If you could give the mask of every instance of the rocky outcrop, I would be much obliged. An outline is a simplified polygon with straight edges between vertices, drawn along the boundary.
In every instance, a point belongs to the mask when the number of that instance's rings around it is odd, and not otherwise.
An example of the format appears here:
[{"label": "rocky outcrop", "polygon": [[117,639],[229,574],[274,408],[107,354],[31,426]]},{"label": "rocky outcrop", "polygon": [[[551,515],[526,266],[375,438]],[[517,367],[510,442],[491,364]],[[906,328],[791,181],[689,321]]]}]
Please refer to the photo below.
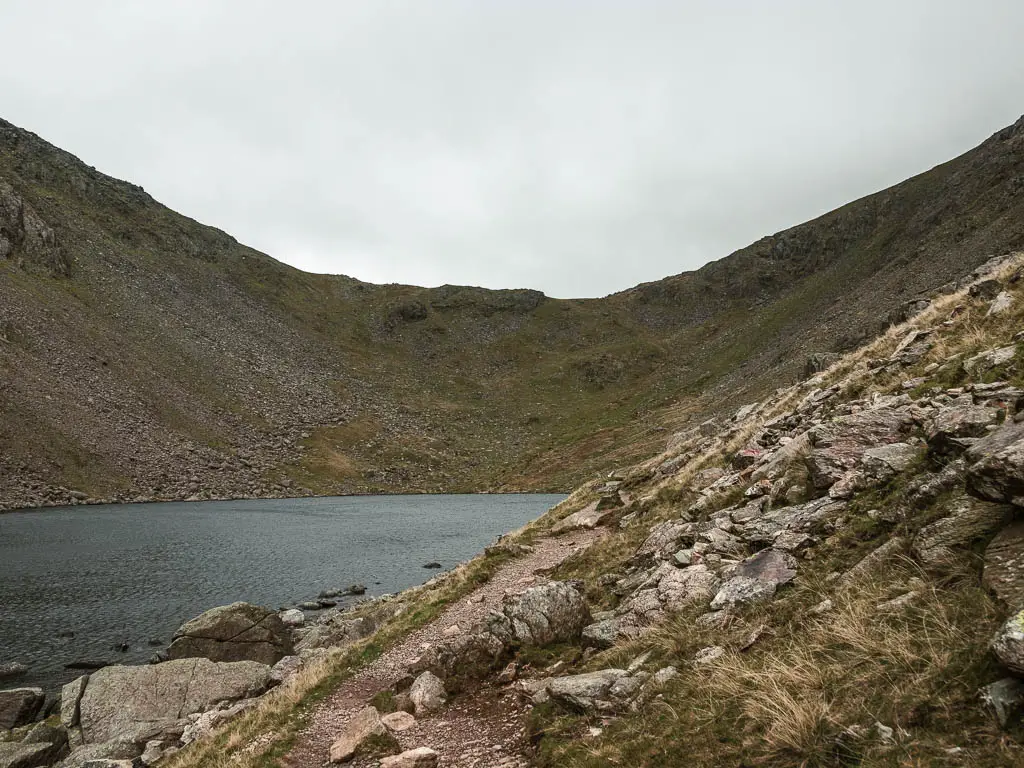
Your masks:
[{"label": "rocky outcrop", "polygon": [[276,612],[247,603],[239,602],[209,610],[182,625],[175,635],[167,652],[169,660],[201,657],[220,662],[252,661],[271,666],[282,658],[293,653],[290,633]]},{"label": "rocky outcrop", "polygon": [[0,259],[14,260],[22,268],[40,268],[50,275],[69,276],[70,264],[58,242],[54,231],[18,193],[4,180],[0,178]]},{"label": "rocky outcrop", "polygon": [[90,675],[79,705],[81,730],[85,743],[100,743],[115,739],[127,740],[142,744],[153,738],[181,734],[189,723],[188,716],[212,709],[217,703],[252,697],[264,692],[269,684],[270,667],[250,661],[216,663],[204,658],[189,658],[145,666],[108,666]]},{"label": "rocky outcrop", "polygon": [[965,452],[969,464],[966,475],[968,490],[979,497],[993,502],[1013,503],[1024,507],[1024,423],[1010,423],[1004,425],[986,437],[981,439]]},{"label": "rocky outcrop", "polygon": [[911,429],[921,424],[922,416],[912,405],[877,407],[838,417],[829,423],[816,425],[810,432],[809,438],[813,448],[806,460],[814,487],[819,491],[826,491],[859,467],[866,451],[885,444],[903,442]]},{"label": "rocky outcrop", "polygon": [[301,651],[319,648],[342,647],[368,636],[377,628],[377,622],[371,617],[349,618],[345,613],[325,614],[317,623],[303,627],[295,633],[299,639],[296,645],[296,650]]},{"label": "rocky outcrop", "polygon": [[554,536],[574,530],[585,529],[592,529],[604,524],[614,516],[619,505],[610,505],[600,508],[600,502],[595,501],[582,509],[557,522],[550,531]]},{"label": "rocky outcrop", "polygon": [[585,600],[577,590],[567,583],[556,581],[528,589],[521,594],[508,597],[500,614],[493,615],[488,622],[488,631],[509,645],[540,646],[577,639],[590,620],[590,614]]},{"label": "rocky outcrop", "polygon": [[1000,417],[999,409],[974,404],[973,397],[968,394],[958,398],[956,403],[939,411],[929,427],[927,434],[928,449],[933,455],[944,456],[960,455],[976,440],[987,435],[989,427],[997,423]]}]

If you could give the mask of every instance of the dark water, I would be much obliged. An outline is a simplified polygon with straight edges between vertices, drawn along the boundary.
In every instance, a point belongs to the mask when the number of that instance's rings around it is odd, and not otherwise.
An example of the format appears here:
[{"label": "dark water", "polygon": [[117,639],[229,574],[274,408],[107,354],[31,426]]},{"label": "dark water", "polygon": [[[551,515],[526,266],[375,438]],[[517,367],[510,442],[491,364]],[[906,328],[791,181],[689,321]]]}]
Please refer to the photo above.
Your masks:
[{"label": "dark water", "polygon": [[[498,535],[520,527],[561,500],[557,495],[441,495],[433,496],[386,496],[89,506],[0,514],[0,662],[17,661],[30,665],[28,676],[0,682],[0,688],[22,685],[56,686],[82,674],[64,669],[66,663],[83,659],[142,664],[158,649],[146,645],[151,638],[167,643],[179,624],[209,608],[240,600],[276,607],[314,598],[322,590],[364,583],[370,595],[393,592],[421,583],[437,573],[421,566],[435,560],[447,569],[477,554]],[[131,647],[125,654],[111,649],[124,641]]]}]

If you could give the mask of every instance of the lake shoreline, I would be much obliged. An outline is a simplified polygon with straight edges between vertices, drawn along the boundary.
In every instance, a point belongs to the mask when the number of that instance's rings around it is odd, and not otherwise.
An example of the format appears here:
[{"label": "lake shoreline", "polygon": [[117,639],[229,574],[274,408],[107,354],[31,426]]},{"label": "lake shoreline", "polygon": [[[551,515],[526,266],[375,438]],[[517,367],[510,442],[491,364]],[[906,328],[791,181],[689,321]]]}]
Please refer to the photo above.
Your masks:
[{"label": "lake shoreline", "polygon": [[305,499],[326,499],[414,497],[433,496],[498,496],[569,495],[570,491],[564,490],[528,490],[524,491],[415,491],[393,492],[360,492],[344,494],[266,495],[212,496],[203,498],[143,497],[127,500],[117,500],[88,498],[68,503],[44,502],[34,505],[6,508],[0,503],[0,516],[12,513],[36,512],[48,510],[61,510],[82,507],[109,506],[134,506],[146,504],[189,504],[219,502],[272,500],[286,501]]},{"label": "lake shoreline", "polygon": [[[68,663],[99,660],[109,664],[144,664],[169,641],[182,623],[216,606],[242,601],[282,610],[305,604],[309,619],[416,586],[438,574],[434,562],[447,571],[473,558],[495,539],[535,519],[565,497],[559,494],[393,494],[155,503],[144,505],[84,505],[24,510],[0,519],[0,665],[16,662],[28,665],[28,674],[0,680],[0,687],[31,685],[53,690],[81,673],[65,668]],[[366,586],[365,595],[342,594],[354,586]]]}]

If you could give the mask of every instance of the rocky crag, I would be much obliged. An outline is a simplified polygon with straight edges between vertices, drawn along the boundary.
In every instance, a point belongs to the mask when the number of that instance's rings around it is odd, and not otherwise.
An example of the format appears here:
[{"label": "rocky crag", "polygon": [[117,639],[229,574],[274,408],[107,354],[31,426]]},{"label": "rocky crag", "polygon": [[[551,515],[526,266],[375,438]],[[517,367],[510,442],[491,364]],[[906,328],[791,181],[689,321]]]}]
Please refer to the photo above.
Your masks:
[{"label": "rocky crag", "polygon": [[301,273],[160,205],[140,187],[110,178],[24,130],[0,120],[0,509],[89,502],[403,491],[557,490],[572,488],[597,470],[637,461],[688,424],[767,395],[907,316],[990,256],[1024,246],[1024,119],[994,135],[972,151],[913,179],[758,242],[706,267],[597,300],[554,300],[535,291],[369,285],[349,278]]},{"label": "rocky crag", "polygon": [[345,764],[357,766],[862,765],[1018,766],[1024,758],[1024,365],[1024,259],[1012,254],[974,270],[960,290],[938,296],[913,317],[802,382],[668,437],[663,452],[584,485],[543,518],[494,544],[484,555],[411,591],[328,614],[307,627],[289,628],[296,618],[240,604],[215,610],[184,625],[170,648],[177,658],[150,666],[105,668],[64,688],[55,717],[33,726],[45,706],[37,692],[19,688],[0,693],[0,716],[15,727],[0,745],[7,766],[80,765],[89,757],[131,760],[168,767]]}]

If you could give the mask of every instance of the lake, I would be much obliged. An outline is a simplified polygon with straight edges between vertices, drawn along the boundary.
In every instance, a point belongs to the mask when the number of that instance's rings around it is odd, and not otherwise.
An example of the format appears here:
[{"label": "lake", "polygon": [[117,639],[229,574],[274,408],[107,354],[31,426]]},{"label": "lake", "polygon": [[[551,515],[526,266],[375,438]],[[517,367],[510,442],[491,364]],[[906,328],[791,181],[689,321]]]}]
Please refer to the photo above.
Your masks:
[{"label": "lake", "polygon": [[[368,596],[394,592],[422,583],[437,573],[422,566],[438,561],[446,570],[478,553],[498,535],[517,529],[562,500],[562,495],[526,494],[518,495],[429,495],[343,497],[81,506],[0,514],[0,663],[15,661],[30,665],[29,675],[0,682],[0,688],[35,684],[51,690],[83,673],[64,669],[65,663],[96,659],[113,663],[143,663],[169,643],[172,634],[184,621],[212,607],[242,600],[278,608],[314,598],[323,590],[366,584]],[[127,653],[113,649],[127,642]]]}]

